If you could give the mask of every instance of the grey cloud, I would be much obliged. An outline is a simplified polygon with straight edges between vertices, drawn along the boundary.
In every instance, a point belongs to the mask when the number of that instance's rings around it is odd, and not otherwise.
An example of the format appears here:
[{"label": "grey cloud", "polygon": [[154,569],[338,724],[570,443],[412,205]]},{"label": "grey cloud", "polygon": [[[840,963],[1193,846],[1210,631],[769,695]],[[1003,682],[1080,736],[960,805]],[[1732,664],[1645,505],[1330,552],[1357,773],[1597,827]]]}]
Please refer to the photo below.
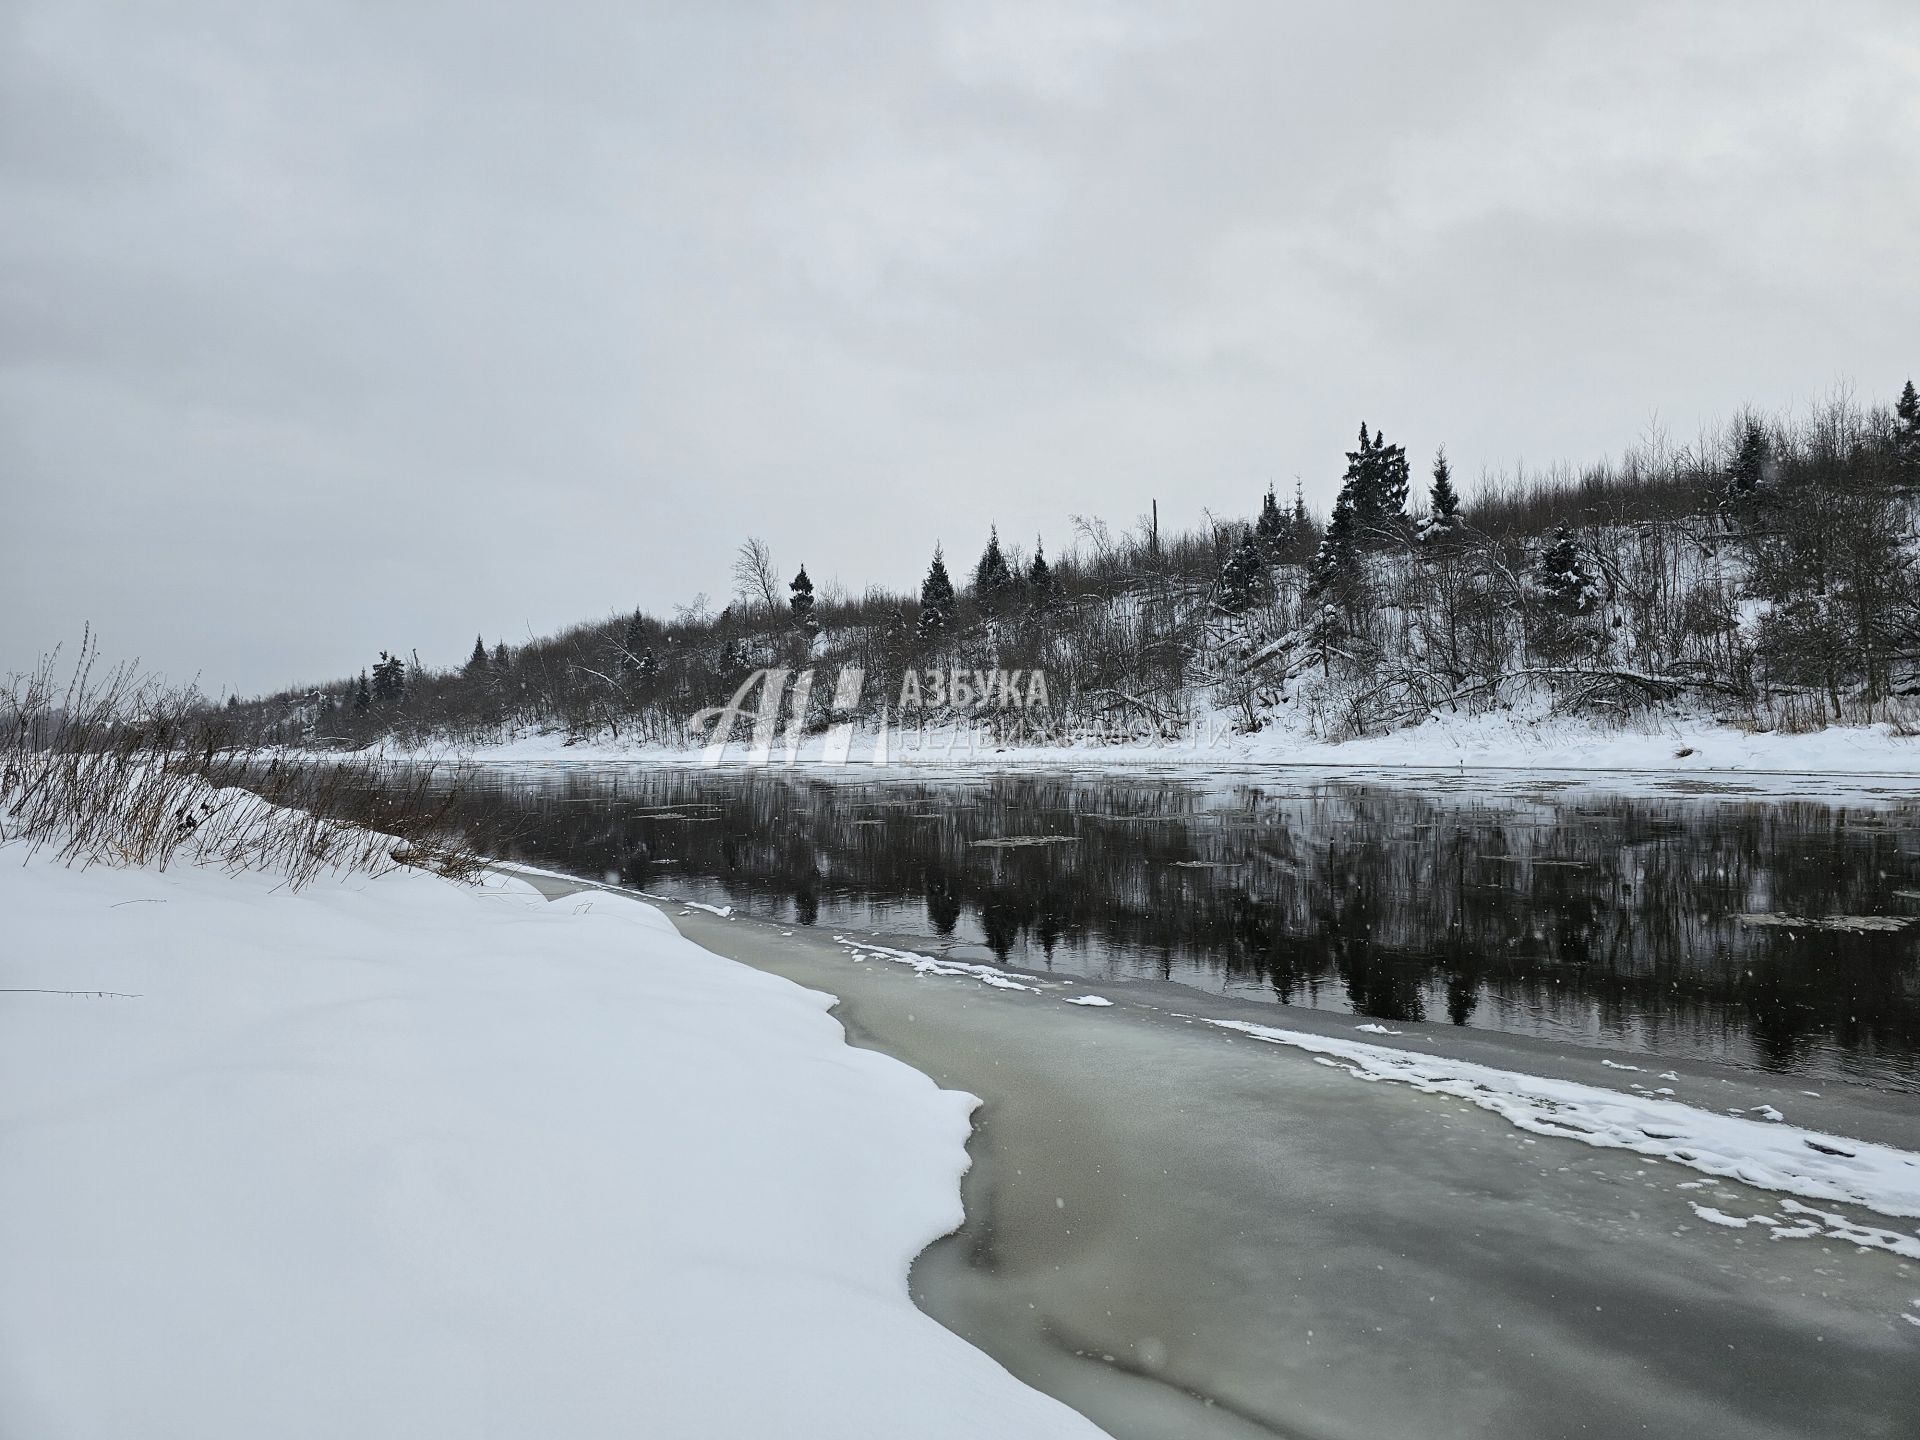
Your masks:
[{"label": "grey cloud", "polygon": [[1248,511],[1263,483],[1299,475],[1322,504],[1362,416],[1424,454],[1445,440],[1460,473],[1617,451],[1657,409],[1682,433],[1745,402],[1788,404],[1844,376],[1881,395],[1914,368],[1920,286],[1906,252],[1920,227],[1920,19],[1904,4],[1679,6],[1124,4],[1091,0],[928,6],[138,4],[28,1],[0,22],[0,481],[0,669],[93,619],[117,651],[248,691],[356,669],[383,645],[455,661],[472,641],[725,590],[729,551],[750,530],[821,580],[912,584],[935,538],[965,553],[995,518],[1006,533],[1064,542],[1074,511],[1129,521],[1155,497],[1174,522]]}]

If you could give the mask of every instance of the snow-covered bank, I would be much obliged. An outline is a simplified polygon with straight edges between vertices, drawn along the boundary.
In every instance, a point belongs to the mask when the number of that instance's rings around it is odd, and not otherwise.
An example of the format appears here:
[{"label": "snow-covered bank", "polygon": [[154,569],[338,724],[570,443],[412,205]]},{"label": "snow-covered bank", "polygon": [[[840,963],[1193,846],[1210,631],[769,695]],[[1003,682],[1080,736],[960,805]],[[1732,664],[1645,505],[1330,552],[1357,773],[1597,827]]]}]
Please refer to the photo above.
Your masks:
[{"label": "snow-covered bank", "polygon": [[824,996],[722,960],[681,939],[651,906],[605,893],[549,906],[518,881],[494,876],[477,892],[411,871],[286,894],[261,875],[64,869],[0,851],[0,1435],[21,1436],[741,1436],[1091,1436],[1099,1433],[912,1308],[904,1272],[923,1245],[956,1225],[972,1098],[940,1090],[913,1069],[846,1044]]},{"label": "snow-covered bank", "polygon": [[[1797,734],[1746,731],[1710,721],[1665,717],[1617,727],[1549,717],[1528,719],[1504,715],[1438,718],[1408,729],[1333,743],[1275,727],[1246,736],[1223,724],[1200,724],[1179,740],[1112,743],[1000,744],[983,732],[956,728],[856,732],[850,741],[809,734],[791,749],[777,742],[763,762],[854,776],[949,767],[1163,767],[1178,771],[1272,765],[1457,772],[1464,769],[1596,772],[1726,781],[1733,776],[1887,777],[1920,784],[1920,742],[1885,725],[1838,727]],[[632,744],[612,739],[572,740],[560,733],[530,733],[496,744],[388,752],[396,758],[458,758],[488,764],[616,763],[698,766],[708,757],[705,748]],[[719,757],[724,766],[752,764],[750,745],[736,740]]]}]

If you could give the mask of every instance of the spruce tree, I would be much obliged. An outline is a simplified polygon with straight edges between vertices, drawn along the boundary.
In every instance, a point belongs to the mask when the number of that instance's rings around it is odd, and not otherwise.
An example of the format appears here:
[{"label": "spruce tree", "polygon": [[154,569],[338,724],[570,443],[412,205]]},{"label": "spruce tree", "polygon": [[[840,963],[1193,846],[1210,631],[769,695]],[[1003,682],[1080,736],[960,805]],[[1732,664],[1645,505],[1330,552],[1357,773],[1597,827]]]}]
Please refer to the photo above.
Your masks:
[{"label": "spruce tree", "polygon": [[470,679],[483,675],[488,666],[488,658],[484,643],[480,636],[476,635],[475,645],[464,667],[464,674]]},{"label": "spruce tree", "polygon": [[1256,531],[1249,530],[1244,532],[1222,568],[1216,589],[1216,603],[1221,610],[1233,615],[1244,614],[1260,598],[1266,579],[1266,560]]},{"label": "spruce tree", "polygon": [[990,540],[975,568],[974,577],[975,594],[983,609],[990,613],[995,613],[1015,581],[998,542],[996,526],[990,528]]},{"label": "spruce tree", "polygon": [[1560,664],[1595,651],[1604,644],[1604,633],[1590,617],[1599,602],[1598,588],[1570,531],[1562,524],[1535,564],[1533,583],[1543,603],[1530,628],[1529,643],[1541,659]]},{"label": "spruce tree", "polygon": [[1765,479],[1770,450],[1770,442],[1765,428],[1756,417],[1749,415],[1743,420],[1727,468],[1723,497],[1724,506],[1734,512],[1745,510],[1757,498]]},{"label": "spruce tree", "polygon": [[1044,556],[1043,542],[1037,535],[1034,556],[1028,568],[1027,580],[1031,607],[1036,613],[1046,608],[1053,596],[1054,581],[1051,570]]},{"label": "spruce tree", "polygon": [[1344,597],[1348,583],[1358,574],[1357,524],[1351,485],[1344,487],[1336,501],[1328,526],[1309,568],[1307,595],[1311,600],[1329,600]]},{"label": "spruce tree", "polygon": [[1429,513],[1422,522],[1420,532],[1422,540],[1437,540],[1457,532],[1463,523],[1458,511],[1458,496],[1451,483],[1450,466],[1442,446],[1436,453],[1429,496]]},{"label": "spruce tree", "polygon": [[1312,536],[1312,524],[1305,502],[1301,483],[1297,477],[1291,518],[1292,542],[1295,555],[1299,553]]},{"label": "spruce tree", "polygon": [[367,670],[363,669],[358,679],[353,698],[353,709],[358,714],[364,714],[371,706],[371,694]]},{"label": "spruce tree", "polygon": [[1920,395],[1910,377],[1906,382],[1896,405],[1894,439],[1894,452],[1898,477],[1905,483],[1920,483]]},{"label": "spruce tree", "polygon": [[929,570],[921,589],[921,612],[917,632],[922,639],[930,639],[947,629],[951,621],[955,603],[955,592],[946,568],[941,548],[937,545]]},{"label": "spruce tree", "polygon": [[399,657],[383,651],[372,672],[372,700],[382,705],[397,703],[404,698],[406,667]]},{"label": "spruce tree", "polygon": [[492,657],[494,668],[498,671],[506,670],[510,662],[510,651],[503,639],[497,643]]},{"label": "spruce tree", "polygon": [[1375,432],[1370,438],[1365,422],[1360,426],[1358,450],[1346,454],[1348,465],[1343,484],[1352,492],[1356,538],[1360,542],[1382,539],[1398,532],[1403,523],[1410,474],[1403,447],[1385,443],[1383,432]]},{"label": "spruce tree", "polygon": [[1337,498],[1325,532],[1310,564],[1302,619],[1306,642],[1317,653],[1324,672],[1330,673],[1333,654],[1341,647],[1359,602],[1361,574],[1352,484],[1345,485]]},{"label": "spruce tree", "polygon": [[797,627],[811,634],[818,629],[818,623],[814,616],[815,601],[813,585],[803,564],[790,584],[790,608]]},{"label": "spruce tree", "polygon": [[1293,537],[1291,519],[1287,512],[1283,512],[1278,505],[1274,488],[1269,484],[1254,530],[1256,542],[1263,557],[1270,565],[1283,559],[1290,548]]},{"label": "spruce tree", "polygon": [[1543,597],[1551,608],[1565,615],[1581,615],[1593,608],[1599,596],[1595,582],[1583,563],[1577,543],[1568,528],[1563,525],[1557,528],[1553,539],[1536,564],[1535,581]]},{"label": "spruce tree", "polygon": [[630,674],[637,672],[640,656],[645,647],[646,631],[645,619],[642,611],[635,609],[626,626],[621,644],[619,663],[621,669]]}]

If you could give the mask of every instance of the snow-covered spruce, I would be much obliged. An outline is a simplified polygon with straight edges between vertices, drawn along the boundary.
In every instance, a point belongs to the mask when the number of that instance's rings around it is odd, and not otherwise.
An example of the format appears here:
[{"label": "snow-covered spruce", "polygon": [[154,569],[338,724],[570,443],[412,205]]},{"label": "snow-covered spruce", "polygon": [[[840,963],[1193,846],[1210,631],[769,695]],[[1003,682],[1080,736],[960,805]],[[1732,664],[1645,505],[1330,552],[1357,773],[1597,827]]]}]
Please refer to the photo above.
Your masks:
[{"label": "snow-covered spruce", "polygon": [[912,1308],[904,1280],[911,1257],[957,1221],[972,1101],[877,1053],[847,1047],[824,996],[718,958],[681,939],[652,906],[602,893],[547,906],[517,881],[495,878],[475,892],[414,871],[277,893],[272,875],[63,868],[0,854],[0,1275],[0,1434],[26,1436],[356,1437],[487,1436],[1090,1437],[1098,1432]]}]

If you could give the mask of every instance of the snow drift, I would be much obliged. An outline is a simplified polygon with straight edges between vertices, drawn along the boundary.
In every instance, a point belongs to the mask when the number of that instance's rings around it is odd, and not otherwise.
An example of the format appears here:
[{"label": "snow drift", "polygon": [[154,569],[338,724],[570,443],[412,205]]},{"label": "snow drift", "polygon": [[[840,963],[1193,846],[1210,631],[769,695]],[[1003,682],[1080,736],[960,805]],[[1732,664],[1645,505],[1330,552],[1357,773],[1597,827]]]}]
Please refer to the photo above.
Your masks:
[{"label": "snow drift", "polygon": [[974,1102],[889,1059],[847,1046],[823,996],[715,957],[681,939],[651,906],[605,894],[549,906],[511,879],[468,890],[418,872],[277,892],[271,876],[24,866],[15,847],[0,870],[0,1274],[0,1434],[57,1437],[706,1436],[1095,1436],[1091,1424],[1023,1385],[910,1305],[904,1275],[916,1252],[961,1220],[957,1189]]}]

